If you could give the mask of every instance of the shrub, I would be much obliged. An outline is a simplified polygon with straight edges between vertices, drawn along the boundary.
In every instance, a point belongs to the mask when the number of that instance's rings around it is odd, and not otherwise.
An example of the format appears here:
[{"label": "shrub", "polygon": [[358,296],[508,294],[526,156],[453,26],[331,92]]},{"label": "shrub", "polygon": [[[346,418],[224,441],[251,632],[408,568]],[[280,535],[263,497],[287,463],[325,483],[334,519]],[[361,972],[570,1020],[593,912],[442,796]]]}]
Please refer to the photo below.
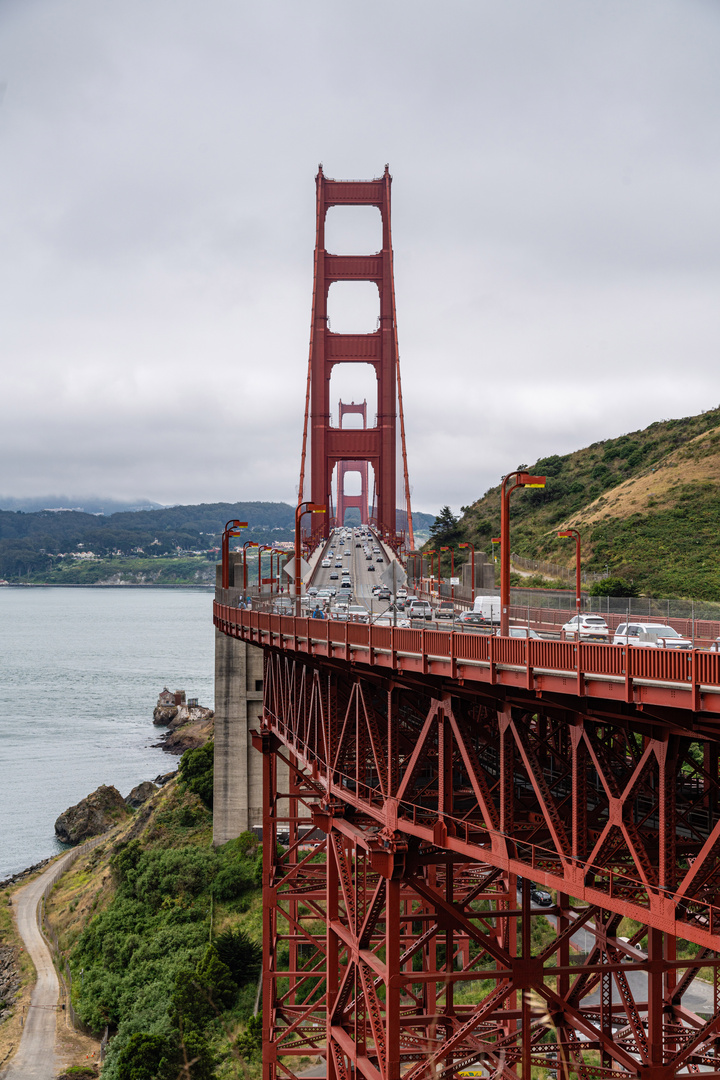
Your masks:
[{"label": "shrub", "polygon": [[142,1033],[133,1035],[122,1050],[117,1061],[116,1072],[117,1080],[166,1080],[173,1076],[171,1059],[172,1054],[165,1038],[159,1035]]},{"label": "shrub", "polygon": [[622,579],[617,577],[606,577],[592,585],[589,591],[590,595],[597,596],[632,597],[638,597],[638,589],[632,584],[628,583]]},{"label": "shrub", "polygon": [[196,749],[187,750],[182,756],[179,766],[180,779],[186,786],[188,790],[198,795],[210,810],[213,805],[213,787],[214,745],[213,741],[209,741],[203,746]]}]

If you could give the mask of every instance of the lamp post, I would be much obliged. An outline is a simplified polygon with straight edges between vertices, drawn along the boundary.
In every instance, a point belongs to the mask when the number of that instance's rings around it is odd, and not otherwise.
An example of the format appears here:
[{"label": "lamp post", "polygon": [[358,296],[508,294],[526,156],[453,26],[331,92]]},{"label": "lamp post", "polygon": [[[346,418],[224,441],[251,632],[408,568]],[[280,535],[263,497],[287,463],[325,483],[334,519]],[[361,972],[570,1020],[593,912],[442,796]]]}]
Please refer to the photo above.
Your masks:
[{"label": "lamp post", "polygon": [[578,530],[574,528],[569,528],[558,532],[558,538],[574,538],[576,546],[576,614],[579,615],[581,611],[581,536]]},{"label": "lamp post", "polygon": [[425,552],[425,555],[430,557],[430,570],[429,591],[432,592],[432,587],[434,567],[434,556],[439,553],[434,548]]},{"label": "lamp post", "polygon": [[[503,477],[501,485],[501,526],[500,547],[501,571],[500,578],[501,620],[500,628],[501,636],[508,636],[509,628],[510,579],[510,541],[509,504],[511,493],[519,488],[534,487],[541,488],[545,486],[546,477],[532,475],[523,470],[517,470]],[[512,486],[508,486],[508,482],[514,479]]]},{"label": "lamp post", "polygon": [[[277,583],[276,593],[280,593],[281,573],[280,562],[281,558],[284,553],[281,549],[272,548],[270,556],[270,562],[271,592],[272,594],[273,584],[276,579]],[[277,556],[277,565],[276,569],[277,575],[275,580],[273,577],[273,556]]]},{"label": "lamp post", "polygon": [[298,503],[295,514],[294,561],[294,583],[295,613],[299,618],[300,612],[300,600],[302,587],[301,570],[301,536],[300,527],[302,517],[308,513],[326,513],[328,508],[324,505],[307,502]]},{"label": "lamp post", "polygon": [[232,519],[227,522],[222,534],[221,549],[222,583],[223,590],[229,588],[229,541],[230,537],[239,536],[241,529],[248,527],[248,523],[238,521],[240,520]]},{"label": "lamp post", "polygon": [[[258,547],[258,592],[260,597],[262,594],[262,567],[261,560],[263,551],[268,551],[272,552],[272,545],[262,545]],[[272,564],[270,572],[272,577]],[[272,581],[271,583],[271,593],[272,591]]]},{"label": "lamp post", "polygon": [[[471,601],[474,605],[475,597],[475,549],[470,547],[471,563]],[[471,546],[467,543],[459,543],[459,548],[468,548]]]},{"label": "lamp post", "polygon": [[440,548],[440,552],[445,552],[450,551],[451,559],[451,597],[454,601],[454,584],[452,579],[454,578],[454,549],[450,547],[445,546]]},{"label": "lamp post", "polygon": [[247,547],[258,547],[258,542],[248,541],[243,545],[243,586],[244,592],[247,592],[248,585],[247,580]]}]

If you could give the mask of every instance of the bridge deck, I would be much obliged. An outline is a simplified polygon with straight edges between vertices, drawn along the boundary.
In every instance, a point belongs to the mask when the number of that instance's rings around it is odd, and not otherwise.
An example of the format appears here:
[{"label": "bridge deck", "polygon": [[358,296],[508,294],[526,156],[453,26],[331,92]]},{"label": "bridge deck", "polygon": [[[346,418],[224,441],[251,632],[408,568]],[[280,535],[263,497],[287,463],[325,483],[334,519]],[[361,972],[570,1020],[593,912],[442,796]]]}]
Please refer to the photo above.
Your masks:
[{"label": "bridge deck", "polygon": [[600,644],[506,638],[444,630],[413,629],[277,615],[258,611],[240,610],[216,603],[214,609],[215,624],[225,633],[253,643],[299,653],[422,676],[451,679],[457,683],[484,683],[532,691],[538,696],[563,694],[643,706],[653,706],[720,717],[720,654],[698,650],[676,651]]}]

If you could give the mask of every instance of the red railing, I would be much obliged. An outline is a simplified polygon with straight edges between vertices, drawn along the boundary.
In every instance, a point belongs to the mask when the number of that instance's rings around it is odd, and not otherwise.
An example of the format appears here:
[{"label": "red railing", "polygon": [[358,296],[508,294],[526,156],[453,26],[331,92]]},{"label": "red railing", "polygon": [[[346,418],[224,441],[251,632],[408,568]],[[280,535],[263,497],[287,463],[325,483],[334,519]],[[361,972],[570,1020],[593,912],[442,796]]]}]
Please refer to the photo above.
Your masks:
[{"label": "red railing", "polygon": [[436,629],[414,629],[288,616],[234,608],[216,603],[214,607],[215,624],[224,632],[261,644],[271,644],[307,652],[330,654],[333,647],[346,645],[360,650],[356,659],[362,663],[364,651],[371,662],[385,666],[402,666],[406,659],[433,663],[433,674],[437,673],[437,664],[446,665],[450,675],[454,663],[462,668],[464,661],[475,667],[464,667],[464,677],[495,682],[499,672],[523,669],[528,678],[571,674],[580,680],[588,676],[600,681],[607,675],[609,684],[625,683],[625,693],[631,694],[633,681],[645,681],[652,685],[675,684],[668,690],[688,690],[694,695],[690,707],[684,694],[675,699],[670,695],[665,703],[681,708],[720,713],[720,695],[706,694],[707,701],[700,701],[702,688],[720,690],[720,654],[696,650],[657,649],[617,645],[498,637]]}]

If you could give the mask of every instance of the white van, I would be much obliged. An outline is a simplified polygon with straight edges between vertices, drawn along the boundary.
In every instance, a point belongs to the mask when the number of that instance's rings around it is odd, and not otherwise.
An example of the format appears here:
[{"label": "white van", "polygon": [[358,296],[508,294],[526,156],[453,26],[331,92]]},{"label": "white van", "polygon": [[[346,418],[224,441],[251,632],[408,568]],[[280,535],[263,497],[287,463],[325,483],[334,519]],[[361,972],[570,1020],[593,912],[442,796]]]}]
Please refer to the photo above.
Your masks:
[{"label": "white van", "polygon": [[500,625],[501,617],[501,601],[499,596],[476,596],[474,603],[473,612],[480,615],[488,622],[492,625]]}]

